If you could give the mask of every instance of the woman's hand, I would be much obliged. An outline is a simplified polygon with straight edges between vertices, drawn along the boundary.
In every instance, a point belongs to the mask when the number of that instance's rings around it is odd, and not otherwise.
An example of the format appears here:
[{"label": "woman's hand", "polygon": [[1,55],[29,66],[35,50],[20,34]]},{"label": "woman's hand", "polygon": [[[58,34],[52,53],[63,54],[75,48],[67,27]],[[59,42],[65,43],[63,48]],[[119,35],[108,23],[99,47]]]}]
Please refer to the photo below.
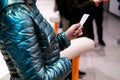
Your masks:
[{"label": "woman's hand", "polygon": [[93,0],[94,4],[95,2],[96,7],[98,7],[101,1],[102,3],[102,0],[101,0]]},{"label": "woman's hand", "polygon": [[79,36],[81,36],[83,34],[82,31],[82,25],[81,27],[80,23],[76,23],[78,24],[74,24],[66,31],[66,35],[69,41],[70,40],[76,38]]}]

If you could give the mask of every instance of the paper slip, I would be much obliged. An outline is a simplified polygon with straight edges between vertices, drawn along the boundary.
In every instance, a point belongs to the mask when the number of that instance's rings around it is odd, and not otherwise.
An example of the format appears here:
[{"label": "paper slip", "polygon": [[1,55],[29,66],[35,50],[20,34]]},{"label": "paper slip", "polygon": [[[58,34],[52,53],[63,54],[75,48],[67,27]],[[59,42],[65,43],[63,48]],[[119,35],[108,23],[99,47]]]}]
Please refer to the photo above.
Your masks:
[{"label": "paper slip", "polygon": [[[80,26],[83,26],[85,22],[89,16],[89,14],[84,14],[81,19],[79,23],[82,25]],[[82,27],[79,28],[80,30],[81,28]]]}]

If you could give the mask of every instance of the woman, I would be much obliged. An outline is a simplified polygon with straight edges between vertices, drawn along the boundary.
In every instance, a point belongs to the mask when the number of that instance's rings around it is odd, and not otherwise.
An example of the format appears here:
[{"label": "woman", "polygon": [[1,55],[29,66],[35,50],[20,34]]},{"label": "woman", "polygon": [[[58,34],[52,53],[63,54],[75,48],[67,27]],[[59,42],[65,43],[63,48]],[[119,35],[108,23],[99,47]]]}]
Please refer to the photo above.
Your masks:
[{"label": "woman", "polygon": [[82,33],[82,29],[77,29],[80,27],[80,23],[72,25],[66,32],[59,33],[58,35],[55,35],[54,31],[51,26],[44,18],[37,8],[36,5],[36,0],[1,0],[0,3],[1,3],[0,8],[0,48],[5,60],[10,72],[11,78],[10,76],[10,80],[64,80],[66,76],[70,73],[71,69],[71,63],[69,59],[65,58],[60,58],[60,51],[66,48],[70,45],[70,41],[69,40],[73,39],[81,35]]}]

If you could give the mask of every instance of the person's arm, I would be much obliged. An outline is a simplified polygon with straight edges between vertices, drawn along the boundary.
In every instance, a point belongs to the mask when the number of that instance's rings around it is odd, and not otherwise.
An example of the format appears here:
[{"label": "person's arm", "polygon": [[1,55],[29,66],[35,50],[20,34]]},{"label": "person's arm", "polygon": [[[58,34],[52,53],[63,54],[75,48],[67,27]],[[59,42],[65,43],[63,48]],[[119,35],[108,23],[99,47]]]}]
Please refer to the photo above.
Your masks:
[{"label": "person's arm", "polygon": [[[59,58],[59,56],[55,57],[50,57],[50,59],[46,59],[50,61],[50,62],[48,65],[47,63],[43,56],[43,55],[47,53],[44,53],[42,52],[40,46],[38,45],[40,45],[37,38],[34,27],[35,27],[33,22],[31,18],[27,15],[29,15],[25,10],[24,12],[24,8],[20,9],[19,7],[19,9],[15,7],[14,8],[10,8],[15,10],[9,10],[7,14],[4,15],[4,21],[5,24],[2,38],[3,38],[4,43],[6,47],[5,49],[8,51],[11,58],[21,78],[21,80],[63,80],[66,76],[71,70],[71,62],[66,58]],[[54,56],[55,56],[55,54],[53,55],[51,53],[48,55]]]},{"label": "person's arm", "polygon": [[75,23],[77,24],[74,24],[71,26],[70,27],[66,32],[62,32],[57,35],[58,43],[59,41],[60,49],[62,50],[66,48],[70,45],[70,40],[77,38],[77,37],[82,35],[83,34],[82,31],[82,27],[80,23]]},{"label": "person's arm", "polygon": [[80,19],[84,13],[92,14],[95,8],[95,7],[99,6],[100,1],[98,0],[88,0],[81,2],[82,1],[72,0],[65,0],[67,1],[66,4],[67,2],[66,6],[70,15],[72,16],[70,16],[71,20],[73,17],[73,21],[75,16],[76,17]]},{"label": "person's arm", "polygon": [[70,40],[67,39],[65,32],[61,32],[63,33],[59,33],[57,36],[57,39],[59,43],[60,50],[64,50],[66,48],[70,45]]},{"label": "person's arm", "polygon": [[96,6],[94,2],[92,1],[86,1],[82,3],[76,1],[76,2],[73,3],[75,4],[71,3],[71,11],[70,11],[73,17],[73,15],[79,15],[80,15],[80,16],[84,14],[85,13],[91,14],[92,12],[92,10],[93,12]]}]

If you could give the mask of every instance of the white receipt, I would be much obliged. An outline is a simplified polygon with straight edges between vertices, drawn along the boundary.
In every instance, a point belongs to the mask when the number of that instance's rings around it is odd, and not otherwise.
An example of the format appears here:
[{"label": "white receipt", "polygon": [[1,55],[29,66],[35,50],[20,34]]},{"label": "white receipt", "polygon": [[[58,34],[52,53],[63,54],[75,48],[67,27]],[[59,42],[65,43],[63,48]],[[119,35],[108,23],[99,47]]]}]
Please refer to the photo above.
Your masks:
[{"label": "white receipt", "polygon": [[[81,19],[79,23],[81,24],[82,27],[83,25],[89,16],[89,14],[84,14]],[[80,26],[79,30],[81,28]]]}]

